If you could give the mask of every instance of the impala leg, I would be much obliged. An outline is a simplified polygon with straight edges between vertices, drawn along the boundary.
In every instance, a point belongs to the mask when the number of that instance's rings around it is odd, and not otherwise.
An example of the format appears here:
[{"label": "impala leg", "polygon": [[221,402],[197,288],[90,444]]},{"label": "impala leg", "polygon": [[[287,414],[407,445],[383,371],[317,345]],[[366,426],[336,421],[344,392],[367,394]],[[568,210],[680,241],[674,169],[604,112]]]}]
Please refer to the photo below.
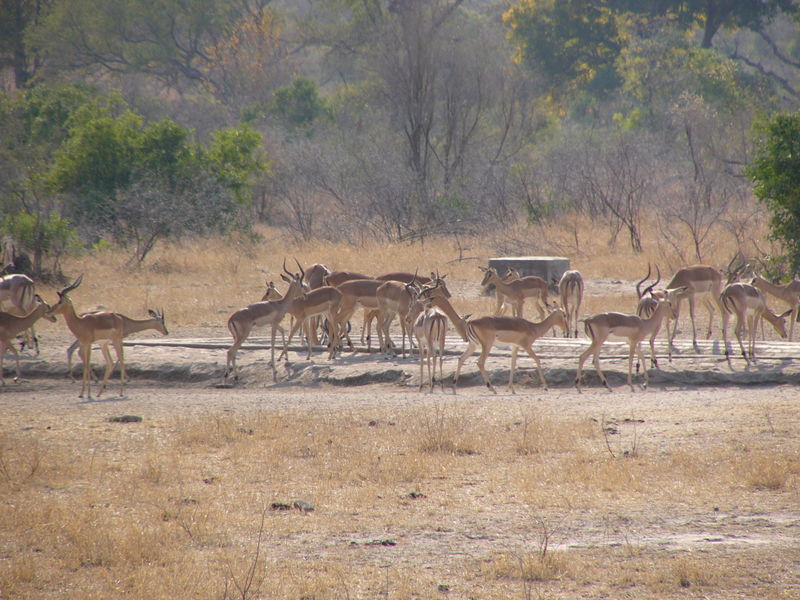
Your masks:
[{"label": "impala leg", "polygon": [[[121,337],[114,342],[115,352],[117,360],[120,366],[120,379],[121,385],[120,392],[120,396],[124,396],[124,389],[127,378],[124,357],[124,349]],[[112,366],[112,372],[113,370],[113,364]],[[110,358],[110,351],[109,356]]]},{"label": "impala leg", "polygon": [[84,391],[86,391],[88,400],[91,400],[91,383],[90,379],[91,363],[91,342],[87,344],[81,344],[81,351],[83,355],[83,375],[81,391],[79,397],[83,397]]},{"label": "impala leg", "polygon": [[421,392],[423,388],[424,382],[424,362],[425,352],[424,341],[418,338],[419,356],[419,364],[420,368],[419,375],[419,386],[418,391]]},{"label": "impala leg", "polygon": [[518,346],[514,345],[512,349],[511,360],[511,366],[509,378],[509,387],[512,394],[515,394],[515,390],[513,384],[514,374],[516,366]]},{"label": "impala leg", "polygon": [[595,367],[597,373],[600,379],[603,384],[610,392],[613,391],[608,383],[606,378],[602,372],[600,368],[599,356],[600,352],[600,347],[597,347],[593,357],[593,363]]},{"label": "impala leg", "polygon": [[697,343],[696,329],[695,320],[695,302],[694,295],[690,295],[688,298],[690,317],[692,328],[693,345],[696,352],[699,352],[699,347]]},{"label": "impala leg", "polygon": [[737,314],[736,329],[735,331],[740,350],[745,361],[749,364],[749,360],[746,352],[742,342],[742,333],[745,327],[745,318],[743,318]]},{"label": "impala leg", "polygon": [[533,352],[532,345],[525,348],[527,354],[535,361],[543,389],[546,390],[548,389],[539,357]]},{"label": "impala leg", "polygon": [[[641,342],[636,342],[635,347],[637,354],[637,360],[640,360],[643,366],[645,363],[645,357],[643,352],[641,348]],[[649,371],[647,368],[643,368],[643,381],[642,388],[645,389],[647,388],[649,380]]]},{"label": "impala leg", "polygon": [[[16,375],[14,379],[15,382],[19,383],[21,376],[19,353],[14,344],[8,344],[4,344],[13,352],[15,356],[16,368]],[[0,376],[2,376],[2,368],[2,363],[0,363]],[[2,350],[3,354],[5,353],[5,350]]]},{"label": "impala leg", "polygon": [[481,353],[478,359],[477,365],[482,376],[485,384],[493,393],[497,393],[495,389],[492,385],[489,378],[488,374],[485,369],[485,363],[488,357],[489,352],[490,348],[482,346]]},{"label": "impala leg", "polygon": [[634,391],[632,380],[633,360],[634,355],[636,352],[636,344],[631,342],[629,348],[629,357],[628,361],[629,365],[628,380],[628,384],[631,390]]},{"label": "impala leg", "polygon": [[435,350],[433,344],[433,340],[426,340],[427,352],[427,359],[426,357],[429,383],[429,393],[433,392],[435,372]]},{"label": "impala leg", "polygon": [[98,398],[104,391],[112,373],[114,364],[111,357],[110,351],[107,344],[101,344],[101,351],[106,362],[106,367],[103,379],[100,385],[97,395]]},{"label": "impala leg", "polygon": [[[458,360],[457,367],[454,377],[453,386],[454,394],[456,389],[461,369],[465,361],[475,352],[476,346],[473,342],[469,341],[467,348],[464,353],[460,356]],[[418,339],[418,344],[421,344],[422,341]],[[421,345],[420,346],[420,354],[422,351]]]}]

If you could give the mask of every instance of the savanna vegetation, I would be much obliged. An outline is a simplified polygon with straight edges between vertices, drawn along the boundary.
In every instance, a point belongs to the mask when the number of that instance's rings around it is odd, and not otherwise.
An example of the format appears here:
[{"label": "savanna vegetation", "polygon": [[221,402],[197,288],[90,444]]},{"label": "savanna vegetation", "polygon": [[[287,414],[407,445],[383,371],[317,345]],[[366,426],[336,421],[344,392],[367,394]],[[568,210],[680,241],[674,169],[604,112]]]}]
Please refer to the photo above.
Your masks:
[{"label": "savanna vegetation", "polygon": [[[796,112],[800,95],[797,3],[790,0],[719,2],[571,2],[472,0],[338,0],[327,2],[264,0],[164,2],[71,0],[11,0],[0,9],[0,59],[5,70],[0,105],[0,228],[31,260],[34,275],[60,274],[65,257],[117,248],[129,255],[127,269],[152,267],[151,253],[159,244],[214,235],[259,240],[257,224],[278,229],[297,242],[333,242],[356,246],[447,237],[454,239],[590,218],[606,241],[657,257],[678,254],[685,262],[710,261],[711,227],[721,223],[731,244],[751,256],[770,257],[775,271],[792,272],[798,263],[794,230],[796,181],[776,182],[792,165],[773,152],[797,143],[797,128],[780,126]],[[772,239],[753,235],[772,214]]]}]

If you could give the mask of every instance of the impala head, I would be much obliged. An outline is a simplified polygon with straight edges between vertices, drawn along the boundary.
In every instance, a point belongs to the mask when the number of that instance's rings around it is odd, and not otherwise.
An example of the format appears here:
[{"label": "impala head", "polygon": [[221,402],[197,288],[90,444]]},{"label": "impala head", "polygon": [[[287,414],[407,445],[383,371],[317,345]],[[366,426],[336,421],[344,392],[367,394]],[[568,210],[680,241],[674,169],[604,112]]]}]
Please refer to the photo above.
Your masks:
[{"label": "impala head", "polygon": [[46,309],[42,317],[52,322],[56,322],[57,320],[53,314],[53,310],[51,306],[44,301],[39,294],[34,294],[34,301],[37,305],[41,305]]},{"label": "impala head", "polygon": [[561,328],[563,332],[567,332],[569,327],[568,325],[566,312],[556,302],[552,306],[553,310],[550,315],[554,315],[553,325]]},{"label": "impala head", "polygon": [[284,273],[281,274],[281,278],[289,284],[289,287],[286,293],[286,297],[293,299],[305,296],[306,287],[303,281],[304,272],[301,267],[301,273],[291,273],[286,267],[284,258],[283,267]]},{"label": "impala head", "polygon": [[489,284],[493,279],[498,278],[496,271],[491,267],[482,267],[482,266],[478,268],[485,273],[480,285],[485,286]]},{"label": "impala head", "polygon": [[71,301],[67,294],[81,285],[83,274],[81,274],[74,282],[57,292],[59,299],[56,304],[51,307],[48,313],[50,315],[57,314],[63,311],[67,305],[71,305]]},{"label": "impala head", "polygon": [[783,313],[777,316],[777,318],[773,324],[776,330],[779,334],[782,339],[786,339],[788,336],[786,329],[786,319],[790,317],[792,313],[792,307]]},{"label": "impala head", "polygon": [[437,295],[441,296],[447,299],[451,298],[451,294],[448,289],[445,280],[447,274],[439,276],[438,269],[435,274],[431,272],[431,284],[427,284],[431,287],[434,287],[441,291]]},{"label": "impala head", "polygon": [[273,281],[266,281],[266,290],[261,300],[262,301],[277,300],[282,298],[282,294],[278,290],[275,285]]},{"label": "impala head", "polygon": [[160,312],[148,308],[148,313],[152,319],[154,319],[157,323],[156,329],[163,335],[168,335],[168,331],[165,322],[165,315],[163,307]]},{"label": "impala head", "polygon": [[[726,280],[726,285],[738,281],[742,277],[744,273],[751,266],[746,261],[741,252],[737,252],[728,264],[725,270]],[[741,262],[738,266],[734,267],[734,263],[737,259]]]}]

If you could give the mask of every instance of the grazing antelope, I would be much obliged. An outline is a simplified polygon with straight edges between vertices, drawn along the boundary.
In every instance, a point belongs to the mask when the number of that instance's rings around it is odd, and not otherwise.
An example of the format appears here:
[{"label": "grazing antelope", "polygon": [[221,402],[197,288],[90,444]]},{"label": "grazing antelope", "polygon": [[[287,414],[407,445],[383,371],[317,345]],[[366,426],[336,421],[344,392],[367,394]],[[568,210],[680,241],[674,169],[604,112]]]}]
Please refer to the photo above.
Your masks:
[{"label": "grazing antelope", "polygon": [[271,366],[274,380],[277,379],[274,350],[276,333],[280,328],[284,349],[286,349],[284,330],[280,327],[280,323],[293,304],[296,299],[303,297],[304,293],[302,268],[300,274],[294,274],[287,270],[284,259],[283,269],[287,275],[281,274],[282,279],[289,284],[288,290],[280,300],[257,302],[235,312],[228,318],[228,328],[232,335],[234,341],[227,353],[226,371],[223,378],[226,382],[228,377],[233,374],[235,380],[238,379],[238,368],[236,364],[236,354],[254,326],[271,325]]},{"label": "grazing antelope", "polygon": [[481,353],[477,363],[485,384],[492,392],[496,392],[485,369],[485,363],[491,349],[496,342],[512,344],[511,367],[509,381],[510,392],[515,393],[513,381],[518,350],[521,348],[535,361],[542,386],[546,390],[547,386],[539,357],[534,353],[532,346],[535,341],[546,334],[548,330],[556,326],[563,330],[567,328],[566,313],[558,307],[540,322],[533,322],[517,317],[482,317],[464,321],[469,345],[459,359],[453,385],[455,391],[462,366],[468,357],[472,355],[475,349],[480,345]]},{"label": "grazing antelope", "polygon": [[[575,382],[575,387],[580,391],[581,376],[583,364],[589,355],[593,355],[593,362],[602,383],[611,392],[612,390],[599,367],[599,353],[604,342],[611,336],[627,338],[629,342],[628,372],[628,384],[633,392],[632,374],[633,370],[633,357],[635,352],[643,366],[645,362],[640,343],[660,327],[662,319],[673,310],[672,305],[675,297],[680,294],[683,288],[673,288],[661,299],[652,315],[648,318],[613,312],[600,313],[592,316],[585,320],[584,325],[586,335],[591,340],[591,344],[580,356]],[[642,387],[646,388],[649,376],[647,369],[643,369],[644,383]]]},{"label": "grazing antelope", "polygon": [[[544,317],[545,309],[549,308],[548,297],[548,284],[543,278],[536,276],[527,276],[508,282],[501,278],[494,268],[479,267],[485,273],[480,286],[485,286],[491,284],[495,286],[498,299],[502,296],[512,307],[513,315],[521,318],[523,314],[523,306],[526,298],[533,298],[540,317]],[[499,307],[496,313],[500,312]]]},{"label": "grazing antelope", "polygon": [[570,333],[574,331],[574,337],[578,338],[578,318],[584,292],[584,282],[580,273],[576,270],[571,270],[564,273],[558,283],[558,287],[561,305],[565,312],[567,320],[567,327],[565,330],[565,336],[570,338]]},{"label": "grazing antelope", "polygon": [[[163,308],[160,313],[149,309],[148,311],[149,319],[133,319],[119,313],[114,313],[119,315],[122,319],[123,325],[123,339],[134,333],[151,329],[158,331],[163,335],[168,335]],[[74,377],[72,371],[72,357],[75,351],[80,349],[80,340],[75,340],[67,350],[68,374],[70,378],[74,381]],[[103,354],[107,361],[111,359],[107,340],[101,340]],[[82,316],[93,313],[82,313]],[[95,314],[104,311],[94,311]],[[82,357],[79,350],[79,357]]]},{"label": "grazing antelope", "polygon": [[[29,314],[34,307],[34,300],[35,288],[34,281],[28,276],[24,274],[9,274],[0,276],[0,311],[6,303],[9,307],[6,312],[19,317]],[[25,334],[23,346],[27,345],[34,348],[36,355],[39,355],[39,343],[32,326]]]},{"label": "grazing antelope", "polygon": [[[793,309],[789,309],[781,315],[776,315],[767,307],[764,293],[752,285],[743,283],[734,283],[726,286],[721,295],[721,300],[724,310],[722,314],[722,325],[726,359],[730,362],[730,352],[728,348],[727,333],[727,328],[730,315],[734,314],[736,318],[734,330],[743,357],[748,364],[755,359],[755,338],[759,322],[763,318],[771,323],[781,338],[787,338],[785,323],[786,317],[792,314]],[[741,339],[745,325],[748,331],[748,342],[749,358]]]},{"label": "grazing antelope", "polygon": [[[679,269],[665,289],[669,290],[684,288],[683,292],[677,296],[673,309],[675,322],[668,344],[672,347],[674,336],[677,329],[677,321],[680,315],[680,309],[681,303],[684,298],[688,300],[693,339],[693,347],[699,352],[697,341],[695,318],[695,301],[698,296],[704,296],[706,306],[709,312],[709,323],[706,337],[711,338],[712,327],[715,311],[714,304],[718,307],[721,315],[723,310],[720,299],[722,288],[723,273],[714,267],[706,265],[695,265]],[[744,264],[732,270],[732,266],[736,256],[729,263],[725,273],[727,277],[726,285],[734,281],[748,265]]]},{"label": "grazing antelope", "polygon": [[[91,383],[90,379],[92,342],[108,340],[114,348],[117,361],[120,365],[120,396],[124,395],[125,375],[125,365],[122,342],[124,326],[122,317],[118,314],[109,312],[101,312],[78,315],[68,294],[81,285],[83,274],[70,285],[57,292],[59,297],[58,301],[51,310],[51,314],[63,314],[68,327],[80,344],[80,352],[83,359],[83,374],[81,391],[78,397],[82,397],[85,390],[87,399],[91,399]],[[111,361],[110,353],[105,345],[106,370],[97,397],[102,394],[107,384],[115,363]]]},{"label": "grazing antelope", "polygon": [[794,279],[786,284],[780,285],[772,283],[767,280],[758,274],[754,274],[751,285],[773,296],[789,305],[791,312],[788,339],[792,340],[794,326],[800,312],[800,280]]},{"label": "grazing antelope", "polygon": [[439,355],[439,380],[443,392],[444,388],[443,358],[447,327],[447,317],[444,312],[432,306],[432,297],[426,296],[422,301],[424,310],[417,317],[413,326],[413,331],[418,343],[420,363],[420,378],[419,391],[422,391],[424,383],[423,374],[423,364],[427,362],[427,369],[429,384],[429,392],[433,391],[436,374],[436,354],[437,348]]},{"label": "grazing antelope", "polygon": [[51,307],[36,293],[33,298],[33,309],[27,314],[21,317],[5,312],[0,312],[0,385],[4,385],[3,375],[4,371],[3,364],[6,350],[10,349],[14,354],[16,359],[16,371],[15,382],[19,382],[21,376],[19,354],[14,342],[16,337],[19,333],[28,329],[39,319],[43,317],[55,323],[56,318],[50,315]]}]

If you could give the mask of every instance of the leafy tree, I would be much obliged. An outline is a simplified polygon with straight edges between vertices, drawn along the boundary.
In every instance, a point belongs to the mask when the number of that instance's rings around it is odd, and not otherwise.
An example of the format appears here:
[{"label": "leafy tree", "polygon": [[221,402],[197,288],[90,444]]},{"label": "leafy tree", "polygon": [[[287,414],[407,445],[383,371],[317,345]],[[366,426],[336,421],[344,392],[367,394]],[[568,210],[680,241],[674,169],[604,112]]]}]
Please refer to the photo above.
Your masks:
[{"label": "leafy tree", "polygon": [[755,151],[753,160],[747,170],[747,174],[754,183],[754,192],[757,198],[766,204],[771,213],[771,234],[773,238],[780,241],[784,246],[792,273],[796,274],[800,272],[800,113],[780,114],[754,122]]},{"label": "leafy tree", "polygon": [[[75,245],[77,237],[69,222],[63,215],[62,199],[47,189],[41,178],[49,167],[55,151],[68,135],[68,124],[73,115],[83,106],[95,101],[97,94],[92,87],[81,85],[58,86],[37,86],[25,89],[12,96],[0,95],[0,197],[0,214],[9,215],[8,221],[0,225],[14,240],[18,247],[33,256],[33,274],[39,277],[47,275],[48,269],[58,277],[61,257]],[[45,258],[52,258],[52,266],[45,267]]]},{"label": "leafy tree", "polygon": [[294,80],[291,86],[278,88],[275,92],[275,96],[271,111],[291,127],[303,128],[308,127],[323,114],[325,107],[324,103],[320,98],[315,83],[310,79],[301,77]]},{"label": "leafy tree", "polygon": [[261,139],[259,134],[246,126],[215,131],[207,148],[190,143],[188,131],[172,121],[166,120],[145,124],[142,117],[128,108],[94,106],[80,111],[71,119],[69,136],[55,158],[48,180],[53,188],[69,198],[67,213],[87,230],[96,234],[110,233],[118,242],[134,244],[136,261],[141,262],[159,239],[224,228],[233,222],[239,208],[250,205],[249,188],[251,177],[267,167],[257,152]]},{"label": "leafy tree", "polygon": [[8,235],[13,239],[20,250],[32,253],[33,257],[33,273],[40,277],[44,272],[43,263],[44,256],[48,256],[53,260],[52,273],[57,276],[61,275],[60,259],[67,253],[77,251],[80,247],[80,241],[76,233],[67,220],[54,213],[45,218],[39,215],[21,212],[9,217],[7,221],[0,226],[0,233]]},{"label": "leafy tree", "polygon": [[613,88],[618,82],[614,72],[614,64],[622,46],[615,14],[606,2],[586,2],[582,0],[522,0],[510,8],[502,17],[509,30],[509,37],[517,49],[516,59],[531,68],[543,72],[557,87],[569,89],[573,86],[601,91]]}]

